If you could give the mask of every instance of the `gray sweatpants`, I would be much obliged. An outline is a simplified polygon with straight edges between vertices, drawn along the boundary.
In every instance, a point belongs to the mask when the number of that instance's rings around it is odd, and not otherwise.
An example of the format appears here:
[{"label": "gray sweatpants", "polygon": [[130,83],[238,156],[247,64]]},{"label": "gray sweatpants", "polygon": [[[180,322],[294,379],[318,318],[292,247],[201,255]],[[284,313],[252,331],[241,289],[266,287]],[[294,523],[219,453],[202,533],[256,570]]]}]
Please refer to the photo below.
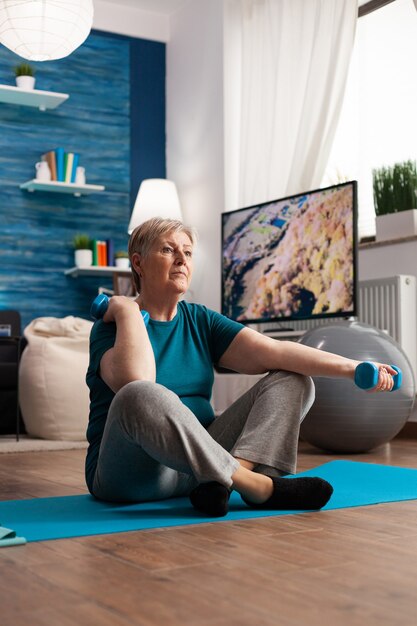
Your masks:
[{"label": "gray sweatpants", "polygon": [[272,476],[295,472],[299,430],[300,424],[314,401],[314,386],[311,378],[284,371],[275,371],[268,374],[237,400],[205,430],[195,416],[180,400],[177,395],[159,384],[145,381],[134,381],[123,387],[115,396],[110,407],[102,440],[93,486],[93,494],[102,500],[120,502],[140,502],[187,495],[198,483],[216,481],[228,487],[232,485],[232,474],[240,467],[235,457],[254,462],[257,466],[255,471]]}]

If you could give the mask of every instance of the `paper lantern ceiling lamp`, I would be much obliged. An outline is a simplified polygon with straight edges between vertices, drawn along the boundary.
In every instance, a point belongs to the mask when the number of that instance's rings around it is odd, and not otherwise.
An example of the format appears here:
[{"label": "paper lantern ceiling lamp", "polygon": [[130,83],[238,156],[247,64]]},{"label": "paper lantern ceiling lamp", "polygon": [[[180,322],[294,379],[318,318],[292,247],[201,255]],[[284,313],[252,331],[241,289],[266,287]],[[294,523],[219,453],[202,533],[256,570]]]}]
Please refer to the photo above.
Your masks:
[{"label": "paper lantern ceiling lamp", "polygon": [[32,61],[47,61],[59,59],[68,56],[85,41],[91,30],[93,19],[93,0],[0,0],[0,43],[19,56]]}]

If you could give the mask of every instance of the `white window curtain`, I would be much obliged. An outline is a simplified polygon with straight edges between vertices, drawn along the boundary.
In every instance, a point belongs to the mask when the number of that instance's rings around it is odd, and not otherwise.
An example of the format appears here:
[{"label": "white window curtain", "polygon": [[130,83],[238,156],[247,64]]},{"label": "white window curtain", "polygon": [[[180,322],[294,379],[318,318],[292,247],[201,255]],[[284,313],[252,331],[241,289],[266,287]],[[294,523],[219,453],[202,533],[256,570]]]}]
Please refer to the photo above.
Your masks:
[{"label": "white window curtain", "polygon": [[225,174],[225,199],[226,211],[320,187],[340,113],[357,22],[357,0],[224,0],[224,92]]}]

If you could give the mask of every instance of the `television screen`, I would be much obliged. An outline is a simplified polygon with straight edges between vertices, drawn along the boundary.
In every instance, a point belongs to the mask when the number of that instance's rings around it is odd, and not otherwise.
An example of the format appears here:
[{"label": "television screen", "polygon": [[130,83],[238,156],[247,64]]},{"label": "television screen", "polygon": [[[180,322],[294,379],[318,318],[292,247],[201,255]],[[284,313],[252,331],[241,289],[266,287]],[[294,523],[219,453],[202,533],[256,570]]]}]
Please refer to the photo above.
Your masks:
[{"label": "television screen", "polygon": [[222,313],[232,319],[247,323],[348,316],[356,315],[356,261],[357,187],[356,180],[341,184],[253,206],[222,214]]}]

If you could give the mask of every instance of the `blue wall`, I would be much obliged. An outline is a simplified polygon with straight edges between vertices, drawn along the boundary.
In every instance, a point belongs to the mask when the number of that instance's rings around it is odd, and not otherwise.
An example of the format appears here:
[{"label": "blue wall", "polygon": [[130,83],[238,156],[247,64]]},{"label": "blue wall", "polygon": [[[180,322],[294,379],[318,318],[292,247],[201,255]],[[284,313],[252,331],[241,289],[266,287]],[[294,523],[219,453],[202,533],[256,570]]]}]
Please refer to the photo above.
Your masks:
[{"label": "blue wall", "polygon": [[[25,327],[34,317],[75,315],[88,318],[90,303],[100,285],[111,287],[111,279],[84,277],[76,279],[64,276],[65,269],[73,266],[72,236],[79,231],[98,239],[114,238],[116,249],[127,248],[127,226],[139,184],[144,178],[165,176],[165,44],[92,31],[86,42],[68,58],[49,63],[36,63],[36,88],[67,93],[71,97],[56,109],[42,112],[35,108],[0,103],[0,309],[18,309]],[[76,198],[72,195],[43,192],[29,193],[18,188],[20,184],[34,177],[34,165],[42,154],[59,146],[80,154],[80,165],[86,167],[87,183],[106,185],[104,192]],[[13,67],[22,60],[0,45],[0,84],[14,85]]]}]

